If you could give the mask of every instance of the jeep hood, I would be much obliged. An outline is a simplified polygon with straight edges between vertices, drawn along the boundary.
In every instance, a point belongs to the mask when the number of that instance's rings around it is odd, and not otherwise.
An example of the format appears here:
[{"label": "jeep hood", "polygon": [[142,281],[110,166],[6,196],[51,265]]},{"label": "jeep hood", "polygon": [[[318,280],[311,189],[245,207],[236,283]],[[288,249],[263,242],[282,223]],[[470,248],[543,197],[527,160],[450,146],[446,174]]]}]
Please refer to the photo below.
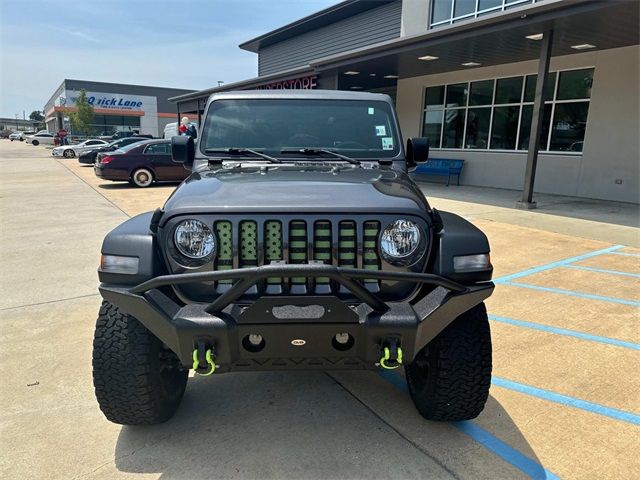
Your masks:
[{"label": "jeep hood", "polygon": [[163,222],[172,216],[193,213],[216,213],[316,212],[357,213],[361,212],[392,213],[423,216],[430,209],[425,197],[405,173],[387,167],[351,166],[311,166],[270,165],[232,168],[225,167],[195,172],[176,189],[164,205]]}]

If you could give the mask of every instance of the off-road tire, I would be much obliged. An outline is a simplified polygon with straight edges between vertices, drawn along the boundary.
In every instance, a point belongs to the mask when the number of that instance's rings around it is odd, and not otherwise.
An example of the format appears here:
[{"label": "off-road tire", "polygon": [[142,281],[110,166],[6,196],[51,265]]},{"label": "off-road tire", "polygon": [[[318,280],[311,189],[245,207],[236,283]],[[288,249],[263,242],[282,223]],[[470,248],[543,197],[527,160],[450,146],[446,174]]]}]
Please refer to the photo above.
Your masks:
[{"label": "off-road tire", "polygon": [[93,345],[93,377],[95,392],[100,408],[108,420],[122,425],[150,425],[164,422],[171,418],[177,410],[185,390],[189,371],[182,368],[175,354],[164,347],[161,341],[150,332],[135,318],[119,311],[117,307],[103,300],[97,321]]},{"label": "off-road tire", "polygon": [[457,421],[473,419],[481,413],[487,400],[491,381],[492,353],[490,330],[485,305],[482,303],[461,315],[417,354],[413,362],[405,367],[406,377],[410,394],[419,413],[428,420],[445,421]]}]

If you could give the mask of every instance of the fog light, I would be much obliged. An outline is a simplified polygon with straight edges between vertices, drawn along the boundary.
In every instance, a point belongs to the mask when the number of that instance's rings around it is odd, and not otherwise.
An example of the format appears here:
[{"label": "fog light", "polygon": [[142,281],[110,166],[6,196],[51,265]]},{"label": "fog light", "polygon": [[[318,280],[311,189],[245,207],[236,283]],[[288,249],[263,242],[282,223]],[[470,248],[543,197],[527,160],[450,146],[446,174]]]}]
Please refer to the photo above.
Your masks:
[{"label": "fog light", "polygon": [[490,255],[488,254],[481,254],[461,256],[457,256],[453,258],[455,272],[467,272],[485,270],[489,269],[491,266],[490,259]]},{"label": "fog light", "polygon": [[137,274],[139,265],[139,257],[133,257],[109,255],[101,255],[100,270],[104,272],[124,274]]}]

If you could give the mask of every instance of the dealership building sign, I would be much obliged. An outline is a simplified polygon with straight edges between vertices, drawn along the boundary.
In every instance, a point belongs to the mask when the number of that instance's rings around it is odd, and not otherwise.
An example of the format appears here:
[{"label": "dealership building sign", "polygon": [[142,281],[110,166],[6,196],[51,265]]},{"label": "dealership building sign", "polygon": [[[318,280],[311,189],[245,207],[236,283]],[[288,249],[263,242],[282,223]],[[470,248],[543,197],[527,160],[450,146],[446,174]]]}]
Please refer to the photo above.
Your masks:
[{"label": "dealership building sign", "polygon": [[[130,110],[142,110],[145,103],[145,98],[134,96],[118,94],[114,94],[94,92],[86,92],[88,103],[95,108],[105,109]],[[60,105],[75,106],[78,93],[74,91],[68,93],[67,97],[60,96]]]},{"label": "dealership building sign", "polygon": [[317,89],[317,75],[308,75],[310,76],[299,77],[297,78],[279,81],[266,84],[255,87],[257,89],[271,89],[275,90],[282,89]]}]

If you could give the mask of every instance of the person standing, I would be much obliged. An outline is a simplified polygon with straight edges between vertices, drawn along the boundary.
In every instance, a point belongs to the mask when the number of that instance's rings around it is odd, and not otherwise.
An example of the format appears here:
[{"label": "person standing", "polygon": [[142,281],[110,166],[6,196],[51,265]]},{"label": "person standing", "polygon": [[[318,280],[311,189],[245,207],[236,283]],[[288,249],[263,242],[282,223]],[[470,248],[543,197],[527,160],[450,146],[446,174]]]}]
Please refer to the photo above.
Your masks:
[{"label": "person standing", "polygon": [[60,140],[60,144],[63,145],[68,145],[68,141],[67,139],[68,133],[65,128],[60,128],[57,134]]},{"label": "person standing", "polygon": [[185,116],[184,118],[183,116],[181,123],[178,128],[178,132],[180,136],[186,135],[189,128],[190,123],[189,118]]}]

